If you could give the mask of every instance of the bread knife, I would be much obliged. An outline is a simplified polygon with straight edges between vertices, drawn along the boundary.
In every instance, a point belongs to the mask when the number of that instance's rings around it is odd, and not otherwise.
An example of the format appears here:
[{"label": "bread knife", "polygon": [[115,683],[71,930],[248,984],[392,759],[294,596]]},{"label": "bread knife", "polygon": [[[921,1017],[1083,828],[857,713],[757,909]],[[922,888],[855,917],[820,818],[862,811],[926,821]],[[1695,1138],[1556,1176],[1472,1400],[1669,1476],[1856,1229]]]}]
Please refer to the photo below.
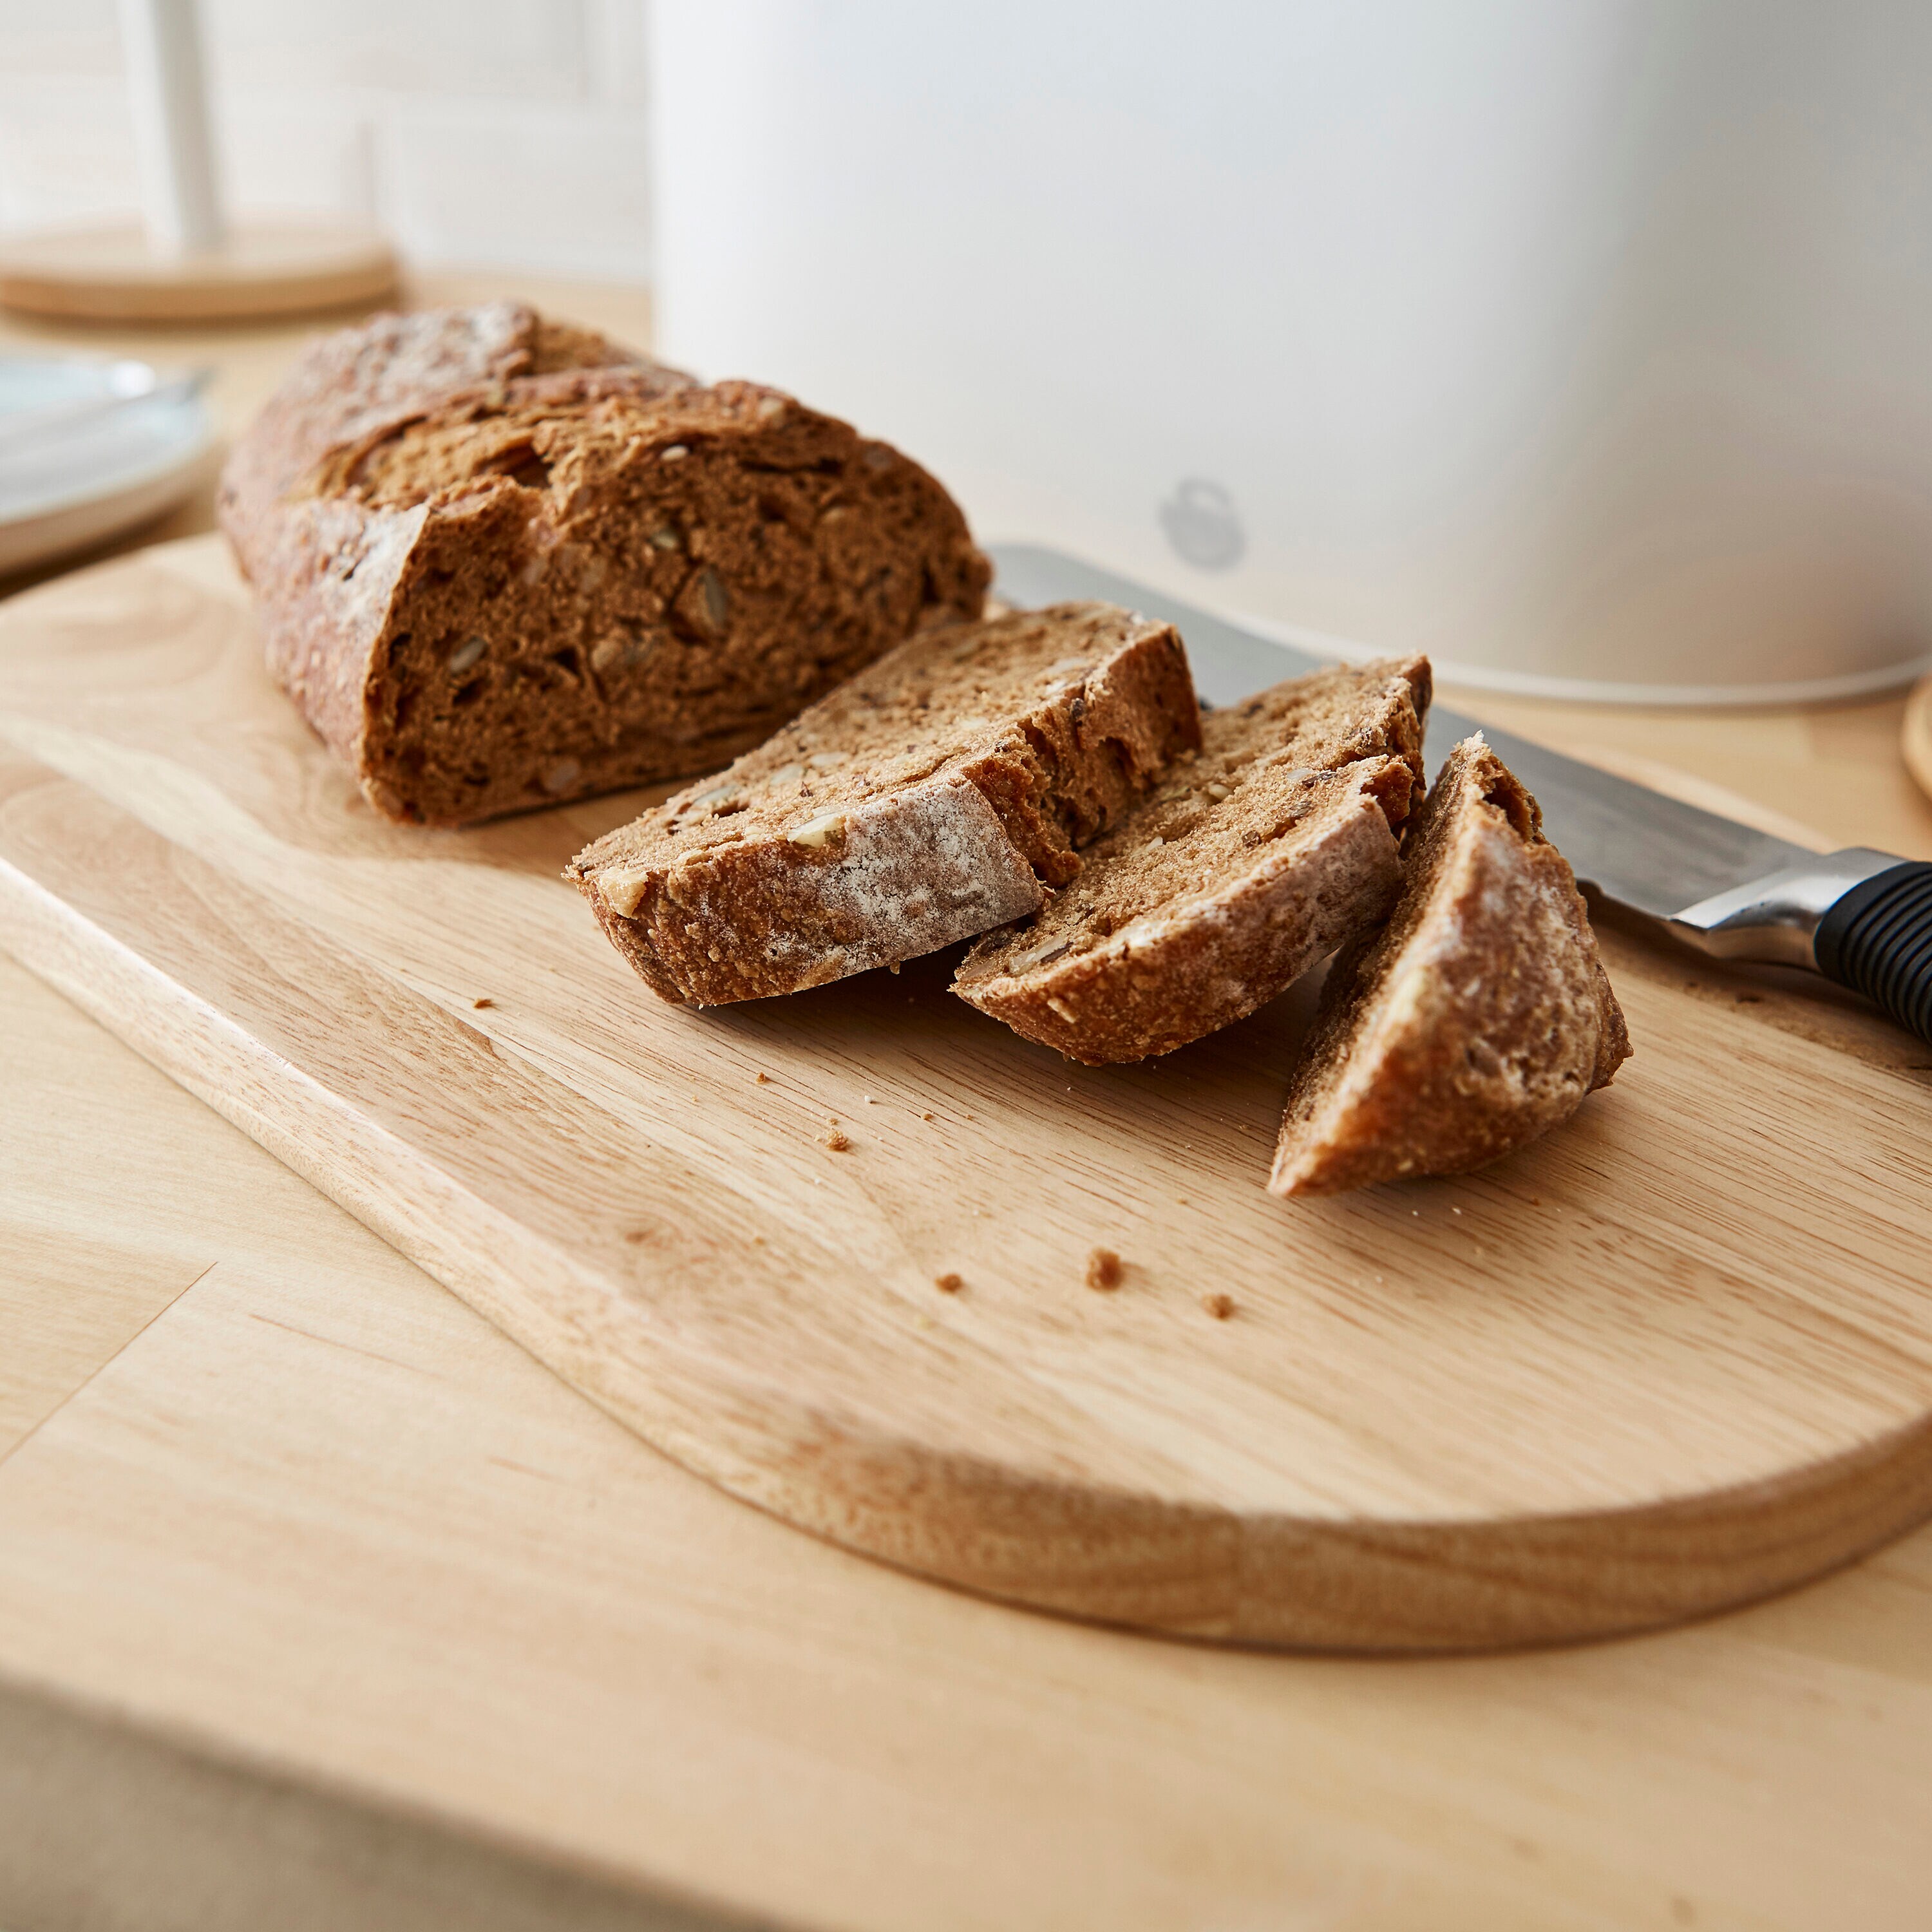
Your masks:
[{"label": "bread knife", "polygon": [[[1440,707],[1431,707],[1424,755],[1432,771],[1453,743],[1479,728],[1542,806],[1546,832],[1587,886],[1699,951],[1718,959],[1770,962],[1809,969],[1874,1001],[1901,1025],[1932,1042],[1932,866],[1858,847],[1822,856]],[[998,596],[1019,608],[1090,598],[1114,602],[1174,625],[1184,638],[1198,692],[1210,705],[1226,705],[1324,662],[1307,652],[1268,639],[1167,595],[1048,548],[1014,544],[992,546]]]}]

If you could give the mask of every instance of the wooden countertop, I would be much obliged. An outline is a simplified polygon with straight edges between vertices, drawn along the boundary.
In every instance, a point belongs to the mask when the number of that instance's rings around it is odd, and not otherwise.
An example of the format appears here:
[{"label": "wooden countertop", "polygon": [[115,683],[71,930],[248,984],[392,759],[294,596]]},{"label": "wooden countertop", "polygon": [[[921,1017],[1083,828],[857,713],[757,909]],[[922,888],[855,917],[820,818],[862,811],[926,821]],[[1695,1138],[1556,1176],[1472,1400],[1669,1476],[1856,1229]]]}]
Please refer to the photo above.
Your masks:
[{"label": "wooden countertop", "polygon": [[[1917,1927],[1932,1896],[1932,1528],[1822,1584],[1703,1626],[1606,1646],[1472,1660],[1390,1664],[1215,1652],[1053,1622],[946,1592],[823,1546],[707,1489],[607,1420],[322,1196],[14,965],[0,969],[0,1924],[664,1926],[754,1919],[789,1926],[1352,1928]],[[1465,709],[1626,767],[1670,766],[1843,842],[1932,858],[1932,817],[1896,753],[1901,700],[1749,714],[1610,712],[1462,696]],[[85,339],[218,367],[215,406],[232,426],[270,387],[302,330]],[[638,338],[649,317],[634,294],[524,284],[534,299]],[[504,280],[436,279],[430,299],[506,292]],[[145,538],[208,527],[206,500]]]}]

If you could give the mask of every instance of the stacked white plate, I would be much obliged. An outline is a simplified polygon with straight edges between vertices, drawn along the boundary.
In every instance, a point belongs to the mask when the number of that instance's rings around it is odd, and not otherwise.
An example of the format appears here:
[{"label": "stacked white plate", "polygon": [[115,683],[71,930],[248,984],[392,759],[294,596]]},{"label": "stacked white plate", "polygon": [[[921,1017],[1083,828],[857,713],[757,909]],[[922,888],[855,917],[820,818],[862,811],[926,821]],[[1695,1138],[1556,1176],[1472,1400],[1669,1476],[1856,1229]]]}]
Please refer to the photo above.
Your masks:
[{"label": "stacked white plate", "polygon": [[142,362],[105,357],[17,355],[0,356],[0,575],[85,549],[162,514],[189,495],[201,479],[214,442],[214,427],[196,375],[170,376]]}]

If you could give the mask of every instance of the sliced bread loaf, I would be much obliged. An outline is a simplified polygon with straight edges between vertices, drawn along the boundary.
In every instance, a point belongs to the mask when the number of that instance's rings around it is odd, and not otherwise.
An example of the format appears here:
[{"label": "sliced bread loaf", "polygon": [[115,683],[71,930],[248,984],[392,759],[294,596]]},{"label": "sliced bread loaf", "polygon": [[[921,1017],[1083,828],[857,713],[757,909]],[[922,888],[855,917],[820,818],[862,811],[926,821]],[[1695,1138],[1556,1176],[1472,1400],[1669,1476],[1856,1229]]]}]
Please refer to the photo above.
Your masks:
[{"label": "sliced bread loaf", "polygon": [[1431,690],[1426,658],[1318,672],[1207,716],[1200,754],[1175,771],[1152,798],[1090,849],[1078,879],[1030,920],[982,938],[962,964],[953,990],[1023,1034],[1087,1064],[1129,1060],[1170,1052],[1242,1017],[1279,993],[1316,961],[1388,914],[1401,882],[1398,835],[1420,784],[1423,729]]},{"label": "sliced bread loaf", "polygon": [[671,1000],[710,1005],[789,992],[928,952],[1030,912],[1081,866],[1076,850],[1118,820],[1180,754],[1199,746],[1200,718],[1184,650],[1174,631],[1104,604],[1072,604],[927,633],[899,647],[730,766],[586,848],[569,868],[608,933],[653,990]]},{"label": "sliced bread loaf", "polygon": [[1542,833],[1539,807],[1478,735],[1456,746],[1419,812],[1410,836],[1404,892],[1388,926],[1336,960],[1290,1090],[1270,1186],[1279,1195],[1330,1193],[1404,1176],[1463,1172],[1498,1158],[1568,1118],[1589,1091],[1608,1083],[1630,1048],[1570,867]]},{"label": "sliced bread loaf", "polygon": [[224,479],[222,519],[261,600],[271,669],[386,816],[443,826],[716,766],[925,624],[976,617],[991,572],[944,490],[910,460],[776,392],[742,382],[701,387],[602,340],[506,306],[378,321],[320,344],[237,448]]}]

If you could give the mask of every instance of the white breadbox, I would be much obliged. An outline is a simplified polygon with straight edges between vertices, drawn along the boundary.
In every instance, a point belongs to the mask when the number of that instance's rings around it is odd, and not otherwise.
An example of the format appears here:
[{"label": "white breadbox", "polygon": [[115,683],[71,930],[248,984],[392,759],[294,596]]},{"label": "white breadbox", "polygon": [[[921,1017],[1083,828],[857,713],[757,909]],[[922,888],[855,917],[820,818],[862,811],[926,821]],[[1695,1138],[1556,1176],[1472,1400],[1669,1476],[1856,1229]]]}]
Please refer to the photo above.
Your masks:
[{"label": "white breadbox", "polygon": [[953,488],[982,536],[1046,542],[1343,656],[1423,648],[1461,679],[1528,692],[1720,700],[1875,690],[1924,668],[1932,623],[1932,7],[1912,0],[1345,0],[1150,5],[1129,0],[654,0],[651,46],[656,261],[662,352],[705,373],[768,379],[904,446]]}]

